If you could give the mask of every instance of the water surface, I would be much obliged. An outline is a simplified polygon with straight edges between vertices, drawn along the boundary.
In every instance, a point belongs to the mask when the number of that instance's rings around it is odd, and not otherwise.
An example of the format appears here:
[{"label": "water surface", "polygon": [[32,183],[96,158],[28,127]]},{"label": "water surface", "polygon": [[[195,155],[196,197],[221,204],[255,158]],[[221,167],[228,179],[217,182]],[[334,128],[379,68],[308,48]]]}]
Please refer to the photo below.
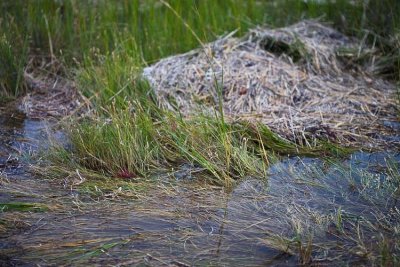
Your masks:
[{"label": "water surface", "polygon": [[[370,153],[358,152],[343,160],[291,157],[280,160],[270,166],[267,177],[248,177],[239,182],[232,190],[202,185],[183,171],[168,177],[162,177],[139,196],[134,198],[123,197],[116,194],[101,194],[97,196],[82,189],[84,185],[72,185],[67,182],[70,177],[51,179],[29,173],[29,165],[35,165],[48,146],[48,133],[60,140],[67,138],[60,132],[48,129],[49,122],[30,120],[18,112],[8,111],[0,115],[0,203],[37,203],[46,205],[49,209],[43,212],[29,212],[9,211],[0,213],[1,226],[0,233],[0,263],[4,265],[31,266],[86,265],[149,266],[296,266],[303,260],[300,251],[304,252],[309,240],[312,244],[312,261],[307,263],[333,265],[339,262],[352,265],[368,265],[380,257],[373,248],[383,240],[396,240],[398,234],[391,232],[391,227],[400,225],[400,215],[397,191],[392,189],[397,183],[390,173],[400,160],[400,154],[383,152]],[[363,249],[370,249],[372,254],[362,255]]]}]

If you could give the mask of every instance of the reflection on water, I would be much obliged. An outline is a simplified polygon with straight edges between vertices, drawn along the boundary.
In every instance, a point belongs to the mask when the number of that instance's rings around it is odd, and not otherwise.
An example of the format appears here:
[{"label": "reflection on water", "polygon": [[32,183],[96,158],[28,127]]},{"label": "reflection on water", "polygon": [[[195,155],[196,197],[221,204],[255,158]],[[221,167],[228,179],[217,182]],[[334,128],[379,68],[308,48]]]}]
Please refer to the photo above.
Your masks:
[{"label": "reflection on water", "polygon": [[45,133],[45,122],[36,120],[26,120],[25,115],[16,111],[8,111],[0,117],[0,171],[17,173],[21,168],[24,157],[28,156],[37,151],[43,142],[43,141],[47,139]]},{"label": "reflection on water", "polygon": [[[312,239],[312,262],[324,264],[340,261],[355,264],[368,262],[369,258],[360,254],[362,244],[371,249],[374,244],[381,241],[376,233],[390,239],[390,231],[379,230],[385,224],[400,225],[399,207],[393,177],[388,170],[393,171],[400,158],[399,154],[357,152],[342,162],[311,158],[288,158],[271,165],[266,179],[246,178],[229,192],[213,187],[201,188],[193,182],[193,176],[188,183],[183,171],[175,180],[154,188],[140,199],[92,199],[79,194],[76,188],[65,189],[59,181],[50,181],[26,173],[25,166],[31,159],[25,155],[48,146],[45,122],[28,120],[21,114],[11,112],[0,117],[0,171],[3,177],[0,184],[0,202],[37,202],[51,204],[51,211],[40,213],[3,212],[0,216],[2,222],[23,222],[20,227],[16,227],[1,235],[0,250],[0,264],[15,265],[111,265],[130,266],[134,265],[167,266],[217,265],[222,266],[280,266],[295,265],[308,259],[299,255],[307,240]],[[66,138],[57,133],[59,139]],[[18,159],[13,164],[12,158]]]}]

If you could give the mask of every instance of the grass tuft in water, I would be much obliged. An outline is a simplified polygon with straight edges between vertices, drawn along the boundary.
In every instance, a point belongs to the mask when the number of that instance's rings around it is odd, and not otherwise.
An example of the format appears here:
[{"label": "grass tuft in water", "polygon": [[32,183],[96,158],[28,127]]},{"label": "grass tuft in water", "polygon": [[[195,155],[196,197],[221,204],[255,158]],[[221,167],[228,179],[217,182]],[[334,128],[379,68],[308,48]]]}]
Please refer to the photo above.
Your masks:
[{"label": "grass tuft in water", "polygon": [[26,212],[43,212],[49,210],[48,206],[44,204],[36,203],[29,203],[15,202],[11,202],[9,203],[0,203],[0,211],[5,212],[17,211]]},{"label": "grass tuft in water", "polygon": [[234,128],[227,124],[221,125],[220,119],[204,116],[200,116],[193,119],[183,119],[171,113],[164,113],[163,117],[157,118],[152,117],[150,112],[145,112],[140,104],[132,104],[122,111],[107,111],[107,118],[82,122],[76,127],[71,129],[70,135],[73,146],[73,150],[69,152],[60,148],[54,161],[63,164],[72,161],[70,168],[78,166],[101,173],[107,176],[124,178],[124,174],[131,176],[126,178],[145,177],[155,171],[159,171],[179,168],[183,164],[188,164],[198,169],[202,172],[208,173],[212,183],[223,185],[229,185],[236,179],[250,175],[264,177],[268,153],[257,143],[247,138],[245,129]]}]

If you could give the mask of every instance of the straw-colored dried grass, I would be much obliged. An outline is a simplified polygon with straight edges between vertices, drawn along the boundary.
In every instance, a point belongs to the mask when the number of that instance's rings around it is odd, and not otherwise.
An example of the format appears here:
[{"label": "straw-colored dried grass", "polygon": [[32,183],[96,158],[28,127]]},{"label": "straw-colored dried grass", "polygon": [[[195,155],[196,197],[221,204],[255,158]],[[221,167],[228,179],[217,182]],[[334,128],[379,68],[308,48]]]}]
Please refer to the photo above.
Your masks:
[{"label": "straw-colored dried grass", "polygon": [[144,69],[143,75],[150,83],[163,107],[178,110],[184,114],[192,114],[200,110],[212,110],[222,102],[224,113],[231,118],[261,121],[285,137],[303,144],[315,138],[320,138],[340,142],[345,145],[369,144],[373,146],[385,145],[390,146],[398,144],[385,137],[394,134],[384,121],[397,121],[396,86],[390,82],[373,76],[368,70],[372,66],[364,67],[353,63],[372,50],[359,42],[315,21],[304,21],[288,27],[277,29],[256,28],[240,39],[234,38],[229,35],[187,53],[162,59],[157,63]]},{"label": "straw-colored dried grass", "polygon": [[25,72],[24,79],[31,91],[23,97],[19,102],[19,108],[30,118],[61,117],[69,116],[83,110],[82,107],[88,108],[88,102],[77,89],[72,81],[61,77],[57,75],[44,75],[36,72],[29,73]]}]

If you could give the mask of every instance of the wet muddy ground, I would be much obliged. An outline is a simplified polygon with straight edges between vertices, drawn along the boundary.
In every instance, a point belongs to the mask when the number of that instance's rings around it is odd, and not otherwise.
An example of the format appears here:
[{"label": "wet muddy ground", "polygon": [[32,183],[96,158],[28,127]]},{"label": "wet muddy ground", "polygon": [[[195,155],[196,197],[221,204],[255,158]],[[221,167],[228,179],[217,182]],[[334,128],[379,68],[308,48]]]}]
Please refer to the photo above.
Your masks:
[{"label": "wet muddy ground", "polygon": [[143,266],[283,266],[303,264],[332,265],[339,263],[354,265],[369,265],[383,262],[382,249],[387,247],[392,256],[392,261],[398,259],[399,245],[400,208],[398,187],[399,174],[396,170],[400,157],[397,153],[377,152],[373,153],[357,152],[342,160],[291,157],[277,161],[270,166],[267,177],[248,177],[230,190],[202,184],[194,179],[185,179],[185,172],[175,175],[158,175],[147,188],[133,181],[128,186],[138,189],[132,198],[117,194],[125,188],[117,187],[106,192],[99,186],[86,183],[72,185],[63,179],[53,179],[30,172],[30,165],[35,165],[48,146],[48,132],[63,142],[66,137],[60,132],[47,130],[46,122],[26,119],[23,114],[10,110],[0,115],[0,220],[0,266],[7,266],[86,266],[90,265]]}]

